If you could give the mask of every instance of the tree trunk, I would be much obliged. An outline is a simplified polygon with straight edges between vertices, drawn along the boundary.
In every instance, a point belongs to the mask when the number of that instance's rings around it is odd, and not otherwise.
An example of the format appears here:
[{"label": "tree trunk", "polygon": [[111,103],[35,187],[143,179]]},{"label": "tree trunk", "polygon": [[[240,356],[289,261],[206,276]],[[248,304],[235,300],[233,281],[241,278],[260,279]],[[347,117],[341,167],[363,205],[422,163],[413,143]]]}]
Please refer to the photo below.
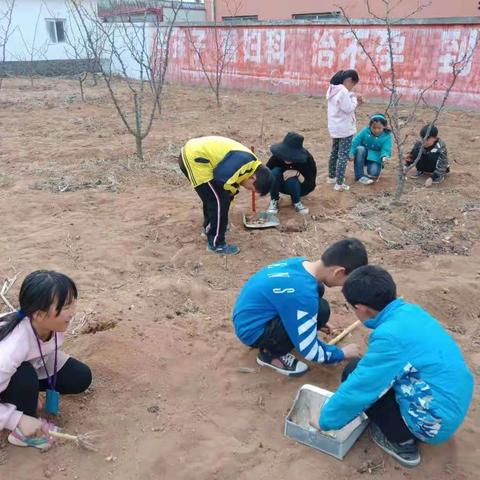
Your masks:
[{"label": "tree trunk", "polygon": [[394,201],[397,202],[399,201],[404,191],[406,177],[403,171],[403,159],[399,159],[399,170],[398,175],[397,186],[396,191],[394,197]]},{"label": "tree trunk", "polygon": [[136,142],[136,153],[138,160],[143,161],[144,161],[143,150],[143,142],[142,138],[138,135],[135,136]]},{"label": "tree trunk", "polygon": [[84,91],[83,80],[80,76],[79,81],[79,82],[81,97],[82,101],[85,102]]}]

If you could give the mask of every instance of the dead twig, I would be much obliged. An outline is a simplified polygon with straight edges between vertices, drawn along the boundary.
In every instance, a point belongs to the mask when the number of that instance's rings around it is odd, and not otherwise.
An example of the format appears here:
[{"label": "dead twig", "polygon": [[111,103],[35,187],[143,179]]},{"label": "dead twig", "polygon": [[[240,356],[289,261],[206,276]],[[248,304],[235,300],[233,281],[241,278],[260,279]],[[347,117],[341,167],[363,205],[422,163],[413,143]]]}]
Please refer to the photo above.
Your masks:
[{"label": "dead twig", "polygon": [[76,336],[87,323],[88,322],[87,313],[84,313],[81,317],[76,315],[74,317],[71,321],[69,325],[68,333],[73,336]]},{"label": "dead twig", "polygon": [[362,474],[366,473],[373,474],[384,472],[385,468],[385,464],[383,459],[379,461],[368,461],[363,463],[362,466],[357,469],[358,473]]},{"label": "dead twig", "polygon": [[466,203],[463,208],[462,211],[463,212],[476,211],[480,211],[480,203]]},{"label": "dead twig", "polygon": [[381,228],[377,228],[376,231],[379,237],[385,242],[387,246],[393,247],[399,245],[395,242],[385,238],[382,233]]},{"label": "dead twig", "polygon": [[239,367],[238,370],[240,373],[244,373],[253,374],[257,373],[257,370],[253,368],[247,367]]},{"label": "dead twig", "polygon": [[10,312],[11,312],[15,311],[15,307],[10,303],[6,297],[6,295],[15,282],[19,274],[18,272],[15,276],[10,279],[7,278],[4,282],[4,283],[0,291],[0,297],[7,307],[9,308]]}]

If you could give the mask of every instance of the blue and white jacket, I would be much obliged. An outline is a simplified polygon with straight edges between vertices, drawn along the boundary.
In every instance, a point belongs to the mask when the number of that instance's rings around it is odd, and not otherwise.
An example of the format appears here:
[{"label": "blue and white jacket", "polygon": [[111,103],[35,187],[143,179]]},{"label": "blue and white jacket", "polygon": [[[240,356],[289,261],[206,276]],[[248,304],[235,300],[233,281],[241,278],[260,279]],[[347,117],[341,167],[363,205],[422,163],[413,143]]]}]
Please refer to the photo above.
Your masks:
[{"label": "blue and white jacket", "polygon": [[304,258],[290,258],[264,267],[250,278],[243,287],[234,307],[233,314],[233,321],[236,334],[243,343],[249,346],[255,343],[264,332],[266,324],[274,318],[279,316],[294,346],[304,358],[312,362],[327,363],[341,362],[344,358],[343,351],[337,347],[328,345],[318,340],[317,335],[317,316],[319,308],[319,301],[325,288],[303,267]]},{"label": "blue and white jacket", "polygon": [[419,306],[406,303],[400,298],[391,303],[375,317],[365,322],[366,327],[374,329],[369,338],[368,350],[357,366],[322,409],[319,421],[320,427],[325,430],[339,429],[363,412],[392,387],[404,421],[413,434],[421,441],[432,444],[440,443],[450,438],[459,427],[467,413],[473,394],[473,376],[465,362],[459,347],[438,321]]}]

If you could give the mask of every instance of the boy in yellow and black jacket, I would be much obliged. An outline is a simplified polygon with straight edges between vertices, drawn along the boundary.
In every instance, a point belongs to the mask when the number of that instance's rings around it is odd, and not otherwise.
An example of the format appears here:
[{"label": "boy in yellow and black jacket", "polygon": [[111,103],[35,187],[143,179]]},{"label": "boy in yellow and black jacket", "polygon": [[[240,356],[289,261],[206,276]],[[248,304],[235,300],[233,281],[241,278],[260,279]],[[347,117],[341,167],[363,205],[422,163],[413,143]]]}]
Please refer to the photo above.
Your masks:
[{"label": "boy in yellow and black jacket", "polygon": [[227,254],[237,254],[239,250],[238,246],[225,244],[225,234],[228,223],[228,213],[232,199],[238,192],[241,186],[249,190],[265,195],[270,191],[273,179],[270,170],[264,166],[251,150],[238,142],[234,140],[219,136],[207,136],[189,140],[182,148],[179,163],[181,170],[187,177],[201,199],[203,204],[204,220],[203,227],[208,239],[208,250],[216,253]]}]

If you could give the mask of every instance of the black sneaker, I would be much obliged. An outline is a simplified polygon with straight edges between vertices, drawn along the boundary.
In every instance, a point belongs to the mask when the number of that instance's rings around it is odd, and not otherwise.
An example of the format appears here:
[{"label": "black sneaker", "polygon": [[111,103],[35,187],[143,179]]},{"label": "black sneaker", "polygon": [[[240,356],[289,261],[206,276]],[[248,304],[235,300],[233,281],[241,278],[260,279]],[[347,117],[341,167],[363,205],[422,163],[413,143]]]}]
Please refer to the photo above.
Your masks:
[{"label": "black sneaker", "polygon": [[275,370],[279,373],[289,376],[296,377],[300,376],[307,372],[309,368],[305,363],[298,361],[294,355],[290,353],[283,356],[277,358],[281,363],[282,367],[272,364],[272,361],[276,359],[267,352],[265,351],[260,351],[257,357],[257,364],[263,366],[267,366]]},{"label": "black sneaker", "polygon": [[403,467],[412,468],[417,466],[421,463],[421,458],[417,444],[414,439],[409,442],[400,444],[391,442],[388,440],[378,426],[373,421],[370,425],[370,434],[373,441],[383,450],[398,461]]},{"label": "black sneaker", "polygon": [[224,243],[215,247],[214,245],[208,244],[207,249],[208,251],[219,254],[228,255],[235,255],[239,253],[240,252],[240,248],[238,246]]},{"label": "black sneaker", "polygon": [[423,176],[425,172],[417,170],[411,177],[412,178],[419,178]]},{"label": "black sneaker", "polygon": [[442,183],[445,179],[445,177],[443,176],[432,176],[432,183],[434,184],[438,184]]}]

